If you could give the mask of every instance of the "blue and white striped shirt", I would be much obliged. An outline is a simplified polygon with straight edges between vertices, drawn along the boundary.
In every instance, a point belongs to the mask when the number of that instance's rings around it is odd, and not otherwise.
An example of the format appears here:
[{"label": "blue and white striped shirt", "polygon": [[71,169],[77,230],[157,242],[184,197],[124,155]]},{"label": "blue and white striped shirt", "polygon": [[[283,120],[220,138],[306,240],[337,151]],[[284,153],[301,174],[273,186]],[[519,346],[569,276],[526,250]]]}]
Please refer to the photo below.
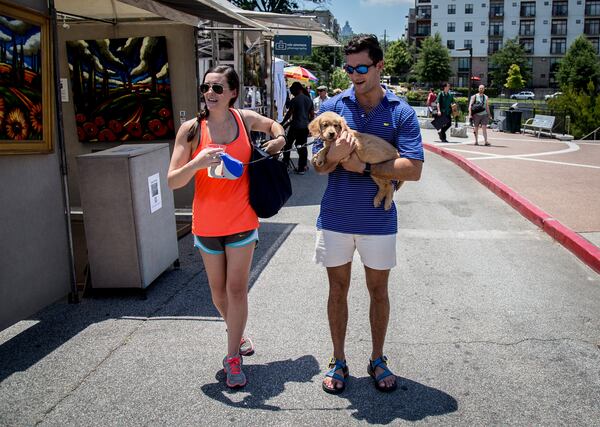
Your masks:
[{"label": "blue and white striped shirt", "polygon": [[[343,167],[339,166],[328,175],[328,184],[323,197],[319,216],[317,220],[317,228],[350,234],[383,235],[397,233],[397,214],[395,204],[386,212],[382,205],[374,209],[373,200],[378,188],[372,179],[353,172],[346,171]],[[353,86],[340,94],[322,103],[319,114],[328,111],[333,111],[344,117],[350,128],[359,132],[373,134],[386,140],[397,148],[401,157],[424,161],[422,142],[419,125],[415,112],[410,106],[387,89],[383,101],[367,114],[357,101]],[[318,140],[313,146],[313,154],[320,150],[324,144]]]}]

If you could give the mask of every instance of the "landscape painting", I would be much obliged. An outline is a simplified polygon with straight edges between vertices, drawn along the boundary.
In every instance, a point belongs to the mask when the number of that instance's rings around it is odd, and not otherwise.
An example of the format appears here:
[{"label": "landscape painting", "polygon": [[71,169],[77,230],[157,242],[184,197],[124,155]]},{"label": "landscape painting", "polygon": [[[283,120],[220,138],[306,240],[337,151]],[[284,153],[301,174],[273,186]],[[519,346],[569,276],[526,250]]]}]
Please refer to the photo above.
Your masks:
[{"label": "landscape painting", "polygon": [[48,23],[45,17],[24,9],[3,5],[3,9],[0,13],[0,154],[42,153],[51,151],[51,127],[52,119],[51,96],[52,78],[48,45]]},{"label": "landscape painting", "polygon": [[67,50],[72,94],[75,109],[78,139],[82,142],[123,142],[174,139],[174,127],[166,43],[166,37],[135,37],[114,39],[67,41]]}]

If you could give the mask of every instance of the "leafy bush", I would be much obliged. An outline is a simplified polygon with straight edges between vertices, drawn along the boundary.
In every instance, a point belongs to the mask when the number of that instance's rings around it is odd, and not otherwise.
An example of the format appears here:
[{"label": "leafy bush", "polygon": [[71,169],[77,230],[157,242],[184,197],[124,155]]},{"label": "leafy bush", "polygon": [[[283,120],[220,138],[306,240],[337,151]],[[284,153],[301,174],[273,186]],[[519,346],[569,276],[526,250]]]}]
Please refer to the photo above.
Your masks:
[{"label": "leafy bush", "polygon": [[594,84],[590,81],[588,85],[587,91],[579,91],[572,88],[563,89],[563,95],[549,101],[548,105],[553,109],[565,111],[570,117],[570,128],[569,132],[576,138],[581,138],[590,132],[596,129],[600,124],[600,96],[594,90]]}]

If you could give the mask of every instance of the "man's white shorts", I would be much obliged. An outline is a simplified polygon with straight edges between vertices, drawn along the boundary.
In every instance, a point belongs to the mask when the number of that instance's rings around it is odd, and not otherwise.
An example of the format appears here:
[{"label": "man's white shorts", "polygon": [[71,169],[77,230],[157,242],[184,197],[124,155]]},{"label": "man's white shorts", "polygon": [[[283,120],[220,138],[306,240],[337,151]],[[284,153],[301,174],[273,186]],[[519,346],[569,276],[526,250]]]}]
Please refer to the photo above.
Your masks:
[{"label": "man's white shorts", "polygon": [[357,250],[364,265],[372,269],[381,270],[388,270],[392,268],[396,265],[396,234],[384,235],[365,235],[341,233],[328,230],[317,230],[316,243],[314,261],[318,264],[328,267],[334,267],[343,265],[352,261],[355,249]]}]

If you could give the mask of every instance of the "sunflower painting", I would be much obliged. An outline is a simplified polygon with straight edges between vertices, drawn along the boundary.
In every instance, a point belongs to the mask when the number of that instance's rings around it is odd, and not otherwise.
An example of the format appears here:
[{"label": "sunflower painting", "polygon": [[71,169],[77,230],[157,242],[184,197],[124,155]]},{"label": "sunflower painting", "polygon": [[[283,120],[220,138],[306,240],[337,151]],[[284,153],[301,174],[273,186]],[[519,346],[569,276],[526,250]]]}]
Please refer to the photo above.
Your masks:
[{"label": "sunflower painting", "polygon": [[166,37],[136,37],[116,39],[67,41],[67,54],[69,66],[78,139],[82,142],[120,142],[166,140],[175,138],[166,43]]},{"label": "sunflower painting", "polygon": [[0,13],[0,154],[31,153],[47,152],[51,150],[51,103],[50,94],[51,80],[48,44],[48,23],[45,17],[24,9],[3,4],[3,9]]}]

